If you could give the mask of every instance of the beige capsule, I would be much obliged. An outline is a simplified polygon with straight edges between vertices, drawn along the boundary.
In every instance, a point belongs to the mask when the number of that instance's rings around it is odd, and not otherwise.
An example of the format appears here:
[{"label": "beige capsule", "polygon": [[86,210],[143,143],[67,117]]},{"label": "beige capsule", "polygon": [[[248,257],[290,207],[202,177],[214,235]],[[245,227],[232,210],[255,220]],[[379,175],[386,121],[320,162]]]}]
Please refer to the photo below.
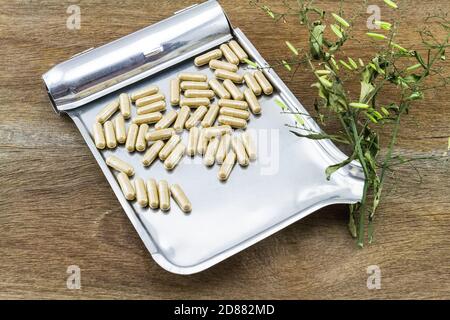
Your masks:
[{"label": "beige capsule", "polygon": [[269,81],[265,76],[260,70],[256,70],[258,71],[255,71],[254,76],[257,81],[261,87],[263,91],[266,95],[269,95],[273,93],[273,87]]},{"label": "beige capsule", "polygon": [[182,189],[178,184],[175,184],[170,187],[170,193],[173,198],[177,204],[184,213],[188,213],[192,211],[192,205],[188,198]]},{"label": "beige capsule", "polygon": [[106,146],[110,149],[116,148],[117,146],[117,141],[116,139],[114,126],[112,122],[112,121],[109,120],[104,123],[104,129],[106,142]]},{"label": "beige capsule", "polygon": [[239,84],[243,82],[243,76],[237,73],[221,69],[217,69],[214,73],[216,78],[221,79],[223,80],[228,79],[234,82],[235,83],[239,83]]},{"label": "beige capsule", "polygon": [[191,89],[196,90],[204,90],[209,89],[209,84],[206,82],[187,81],[182,81],[180,84],[181,91],[182,90],[187,90]]},{"label": "beige capsule", "polygon": [[238,58],[241,61],[239,62],[244,62],[246,58],[247,59],[248,59],[248,55],[236,40],[231,40],[228,44],[228,45]]},{"label": "beige capsule", "polygon": [[96,122],[95,121],[93,128],[93,135],[95,144],[98,149],[104,149],[106,146],[106,142],[103,127],[100,123]]},{"label": "beige capsule", "polygon": [[200,131],[198,139],[197,148],[197,154],[202,156],[205,154],[207,147],[209,139],[206,136],[206,128],[201,128]]},{"label": "beige capsule", "polygon": [[244,95],[241,91],[231,80],[227,79],[226,78],[223,82],[223,85],[227,91],[231,94],[231,97],[235,100],[242,100],[244,99]]},{"label": "beige capsule", "polygon": [[210,139],[213,137],[217,137],[228,133],[229,135],[233,131],[231,126],[227,125],[223,125],[219,126],[216,126],[204,129],[206,139]]},{"label": "beige capsule", "polygon": [[174,110],[170,110],[154,125],[155,129],[162,129],[169,128],[175,121],[178,115],[178,113]]},{"label": "beige capsule", "polygon": [[135,175],[134,174],[135,170],[134,169],[131,165],[117,157],[117,156],[112,155],[106,158],[106,164],[116,170],[124,173],[129,176]]},{"label": "beige capsule", "polygon": [[220,142],[220,137],[214,137],[209,141],[204,157],[203,162],[205,166],[211,166],[214,164],[216,156]]},{"label": "beige capsule", "polygon": [[193,89],[189,89],[184,92],[184,96],[187,98],[204,98],[213,99],[215,95],[214,91],[212,90],[201,90]]},{"label": "beige capsule", "polygon": [[175,148],[180,141],[181,140],[180,136],[176,135],[173,135],[167,142],[164,146],[159,153],[159,159],[163,161],[167,159],[170,154]]},{"label": "beige capsule", "polygon": [[219,115],[231,116],[229,117],[240,118],[246,120],[248,120],[250,117],[250,112],[246,110],[242,110],[234,108],[225,107],[221,107],[219,113],[221,114]]},{"label": "beige capsule", "polygon": [[222,56],[222,51],[219,49],[215,49],[199,56],[194,59],[194,64],[199,67],[207,64],[212,60],[215,59],[220,59]]},{"label": "beige capsule", "polygon": [[174,106],[179,105],[180,99],[180,79],[178,78],[174,78],[176,79],[171,79],[170,84],[170,102],[172,106]]},{"label": "beige capsule", "polygon": [[98,113],[96,117],[96,121],[102,124],[106,122],[119,108],[119,100],[117,99],[108,104]]},{"label": "beige capsule", "polygon": [[262,91],[262,89],[261,87],[255,78],[251,73],[248,72],[244,74],[244,80],[247,85],[253,92],[256,96],[257,96],[261,95]]},{"label": "beige capsule", "polygon": [[146,184],[147,188],[147,192],[149,203],[150,208],[155,209],[157,209],[159,206],[158,185],[157,187],[156,179],[151,178],[149,179],[148,179]]},{"label": "beige capsule", "polygon": [[185,72],[179,74],[178,77],[181,81],[192,81],[201,82],[205,82],[207,81],[207,77],[205,74],[199,73],[193,73]]},{"label": "beige capsule", "polygon": [[230,99],[231,97],[230,93],[229,93],[217,79],[212,79],[208,81],[211,88],[219,98],[224,99]]},{"label": "beige capsule", "polygon": [[220,124],[227,125],[231,126],[233,128],[242,129],[246,128],[247,124],[247,121],[241,118],[237,118],[229,116],[221,115],[218,117],[218,121]]},{"label": "beige capsule", "polygon": [[114,119],[114,125],[116,138],[118,143],[122,144],[125,143],[127,136],[125,122],[124,118],[122,114],[118,114]]},{"label": "beige capsule", "polygon": [[128,130],[127,139],[126,138],[125,148],[129,151],[127,152],[131,152],[135,151],[135,146],[138,134],[139,126],[136,124],[131,124]]},{"label": "beige capsule", "polygon": [[239,59],[236,55],[227,44],[222,44],[220,47],[221,52],[222,50],[223,55],[228,62],[232,64],[238,65],[239,63]]},{"label": "beige capsule", "polygon": [[164,180],[162,180],[158,182],[158,188],[159,202],[159,206],[162,211],[166,211],[170,210],[170,192],[168,183]]},{"label": "beige capsule", "polygon": [[171,138],[175,133],[175,130],[172,128],[167,128],[163,129],[158,129],[151,131],[147,132],[146,136],[146,140],[149,141],[167,140]]},{"label": "beige capsule", "polygon": [[134,182],[135,186],[136,196],[137,203],[142,207],[147,207],[148,203],[148,197],[145,184],[143,179],[138,177],[139,178],[135,178]]},{"label": "beige capsule", "polygon": [[157,140],[159,141],[154,142],[147,150],[142,159],[142,164],[145,166],[150,166],[157,157],[159,153],[162,149],[164,146],[164,142],[161,140]]},{"label": "beige capsule", "polygon": [[224,181],[228,179],[231,172],[236,162],[236,155],[234,151],[233,150],[229,150],[224,161],[223,162],[219,170],[218,175],[219,180]]},{"label": "beige capsule", "polygon": [[193,157],[195,154],[197,149],[198,141],[200,133],[200,129],[197,127],[192,127],[189,132],[187,150],[187,155]]},{"label": "beige capsule", "polygon": [[233,72],[235,72],[238,70],[238,66],[236,64],[232,64],[224,61],[216,60],[211,60],[209,63],[209,67],[212,69],[221,69]]},{"label": "beige capsule", "polygon": [[139,125],[144,123],[149,124],[155,123],[159,121],[163,117],[161,113],[159,112],[155,112],[151,113],[139,115],[133,118],[133,123],[137,124]]},{"label": "beige capsule", "polygon": [[231,142],[231,136],[228,132],[221,137],[220,142],[218,149],[216,153],[216,161],[218,164],[222,164],[230,148]]},{"label": "beige capsule", "polygon": [[256,144],[250,133],[248,131],[244,131],[241,136],[244,147],[250,160],[251,161],[255,161],[257,157],[257,149]]},{"label": "beige capsule", "polygon": [[218,105],[221,107],[228,107],[243,110],[248,110],[248,103],[245,101],[241,101],[226,99],[221,99],[218,101]]},{"label": "beige capsule", "polygon": [[164,95],[160,93],[157,93],[155,94],[138,99],[135,103],[136,105],[136,107],[143,107],[166,99]]},{"label": "beige capsule", "polygon": [[130,98],[127,93],[121,93],[119,96],[119,105],[122,116],[126,119],[130,118],[131,114],[131,102]]},{"label": "beige capsule", "polygon": [[190,108],[186,106],[182,106],[184,107],[181,107],[178,113],[178,115],[173,127],[177,134],[183,132],[185,125],[186,122],[190,115]]},{"label": "beige capsule", "polygon": [[181,142],[176,145],[176,146],[164,162],[164,167],[168,170],[173,170],[178,164],[185,154],[186,146]]},{"label": "beige capsule", "polygon": [[180,101],[180,106],[187,106],[193,108],[197,108],[201,106],[208,106],[210,103],[210,99],[208,98],[189,98],[183,97]]},{"label": "beige capsule", "polygon": [[209,107],[209,108],[201,123],[202,127],[204,128],[211,127],[214,123],[215,122],[219,112],[219,106],[216,104],[214,104]]},{"label": "beige capsule", "polygon": [[253,114],[260,114],[261,112],[261,107],[259,103],[257,98],[253,92],[250,88],[246,88],[244,91],[244,96]]},{"label": "beige capsule", "polygon": [[166,110],[166,103],[164,100],[160,100],[151,104],[140,107],[136,111],[138,115],[142,115],[146,114],[153,113]]},{"label": "beige capsule", "polygon": [[148,125],[144,123],[139,126],[139,129],[136,141],[135,147],[137,151],[142,152],[146,150],[147,144],[146,136],[149,129],[149,127]]},{"label": "beige capsule", "polygon": [[134,102],[139,99],[144,97],[153,95],[157,93],[158,93],[159,89],[157,86],[153,85],[146,87],[135,92],[131,94],[131,100]]},{"label": "beige capsule", "polygon": [[121,172],[119,172],[117,176],[117,179],[123,193],[126,199],[130,201],[135,199],[136,195],[136,193],[132,184],[129,178],[125,173]]},{"label": "beige capsule", "polygon": [[186,122],[185,125],[186,129],[190,129],[193,127],[197,126],[203,118],[209,109],[204,106],[200,106],[200,107],[195,110],[195,111],[189,118]]},{"label": "beige capsule", "polygon": [[238,163],[242,166],[248,166],[249,164],[249,159],[245,150],[245,148],[240,138],[238,137],[232,137],[232,139],[231,144],[233,149],[236,154]]}]

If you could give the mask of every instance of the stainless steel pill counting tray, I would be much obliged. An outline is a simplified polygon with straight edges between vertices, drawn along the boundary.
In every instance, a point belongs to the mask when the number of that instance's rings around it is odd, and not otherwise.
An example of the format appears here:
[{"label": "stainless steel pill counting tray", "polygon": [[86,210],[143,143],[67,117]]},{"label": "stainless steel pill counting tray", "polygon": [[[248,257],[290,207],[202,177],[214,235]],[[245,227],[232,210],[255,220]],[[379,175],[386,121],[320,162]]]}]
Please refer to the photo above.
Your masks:
[{"label": "stainless steel pill counting tray", "polygon": [[[261,56],[253,45],[239,29],[232,28],[220,5],[215,1],[209,1],[178,12],[170,18],[101,47],[84,52],[53,68],[42,76],[56,112],[66,113],[72,118],[101,168],[128,217],[155,261],[166,270],[180,274],[190,274],[201,271],[254,244],[324,206],[337,203],[354,203],[362,199],[363,175],[358,163],[352,163],[334,174],[328,182],[324,173],[327,166],[340,162],[346,157],[329,141],[316,141],[295,137],[285,125],[295,123],[295,117],[289,112],[283,113],[275,100],[281,101],[292,111],[307,112],[295,97]],[[169,81],[182,71],[200,71],[212,78],[213,74],[208,67],[196,68],[192,62],[195,56],[217,47],[232,38],[236,39],[263,71],[276,90],[273,95],[259,97],[263,115],[251,118],[248,128],[258,140],[258,160],[245,169],[236,165],[228,181],[222,184],[217,178],[218,165],[208,168],[203,165],[200,157],[185,157],[173,172],[168,172],[158,160],[149,169],[141,165],[142,153],[128,153],[122,145],[113,150],[97,150],[90,133],[97,113],[122,92],[130,93],[151,84],[156,84],[169,100]],[[138,177],[161,179],[180,184],[192,202],[193,212],[187,216],[173,203],[169,213],[142,208],[135,202],[129,202],[124,197],[113,173],[106,165],[105,158],[112,153],[133,165]],[[310,117],[303,116],[305,130],[321,130]],[[182,138],[186,142],[186,131]],[[240,73],[245,68],[241,64]]]}]

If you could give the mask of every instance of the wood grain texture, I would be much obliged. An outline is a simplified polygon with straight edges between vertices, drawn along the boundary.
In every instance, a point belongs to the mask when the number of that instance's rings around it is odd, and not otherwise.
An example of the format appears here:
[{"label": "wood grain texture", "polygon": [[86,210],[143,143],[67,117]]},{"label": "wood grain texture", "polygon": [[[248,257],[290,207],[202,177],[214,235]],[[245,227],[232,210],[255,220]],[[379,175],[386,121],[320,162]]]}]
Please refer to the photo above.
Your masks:
[{"label": "wood grain texture", "polygon": [[[195,1],[100,1],[0,1],[0,40],[2,51],[0,65],[0,298],[137,298],[185,298],[266,298],[289,299],[340,298],[425,298],[450,299],[450,215],[450,183],[448,162],[425,161],[417,164],[424,180],[418,184],[415,171],[410,167],[401,168],[387,186],[388,192],[379,210],[376,222],[376,243],[361,250],[356,248],[346,229],[347,215],[345,206],[332,206],[319,211],[295,224],[208,270],[192,276],[179,276],[168,273],[154,263],[126,217],[102,173],[73,123],[66,117],[60,117],[52,111],[39,77],[53,65],[88,48],[105,43],[163,19]],[[450,134],[449,88],[428,93],[427,101],[417,105],[406,119],[401,133],[398,151],[410,155],[439,154],[445,151],[447,138]],[[234,25],[240,27],[269,62],[288,55],[283,40],[304,44],[305,34],[292,18],[287,24],[273,22],[246,1],[223,0],[222,4]],[[449,0],[402,1],[401,2],[409,10],[401,12],[408,19],[402,30],[402,45],[408,46],[419,42],[415,31],[426,14],[439,11],[450,12]],[[316,93],[309,86],[314,80],[309,72],[300,72],[293,78],[285,71],[279,70],[282,78],[310,111]],[[366,268],[370,265],[379,265],[382,273],[382,290],[368,290]],[[82,21],[80,30],[66,29],[67,8],[71,3],[81,7]],[[67,290],[66,285],[66,267],[80,265],[82,290]],[[346,48],[346,55],[367,57],[365,41]],[[384,20],[397,18],[378,1]],[[367,16],[364,8],[356,35],[366,32],[364,20]],[[328,10],[337,7],[337,1],[321,1]],[[356,10],[352,0],[343,9],[349,13]]]}]

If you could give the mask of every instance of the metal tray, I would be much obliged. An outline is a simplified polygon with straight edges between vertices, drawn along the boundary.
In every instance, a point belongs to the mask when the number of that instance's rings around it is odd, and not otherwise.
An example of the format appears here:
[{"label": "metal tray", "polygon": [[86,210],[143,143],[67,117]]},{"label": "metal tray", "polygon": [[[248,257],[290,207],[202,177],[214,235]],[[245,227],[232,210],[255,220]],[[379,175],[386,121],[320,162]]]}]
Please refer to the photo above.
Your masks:
[{"label": "metal tray", "polygon": [[[150,168],[144,168],[141,163],[142,152],[128,153],[122,145],[114,150],[97,150],[90,134],[97,113],[122,92],[130,93],[149,84],[156,84],[165,95],[169,98],[169,81],[182,71],[200,71],[212,78],[213,74],[207,66],[199,68],[194,66],[192,56],[155,72],[151,75],[95,98],[91,101],[65,110],[75,123],[105,175],[127,215],[155,261],[166,270],[179,274],[192,274],[203,270],[250,246],[324,206],[337,203],[355,203],[361,199],[364,180],[360,165],[352,163],[333,174],[329,182],[325,177],[325,168],[347,158],[329,140],[317,141],[298,138],[290,132],[285,124],[295,124],[295,118],[292,114],[283,112],[275,101],[282,101],[292,112],[308,113],[292,93],[269,66],[251,43],[239,29],[230,28],[230,36],[215,37],[202,51],[209,50],[232,37],[237,40],[253,60],[260,66],[275,88],[274,95],[261,97],[262,116],[252,116],[248,128],[258,140],[258,160],[245,169],[236,165],[228,181],[222,184],[217,178],[218,165],[208,168],[203,165],[200,157],[185,157],[173,172],[166,171],[161,162],[155,162]],[[136,202],[130,202],[125,199],[113,173],[106,165],[104,158],[113,153],[133,165],[136,171],[135,177],[165,179],[170,183],[177,183],[181,185],[192,202],[193,212],[186,216],[174,203],[168,214],[139,206]],[[309,116],[303,116],[305,129],[321,131],[316,123]],[[209,6],[220,7],[214,0],[198,6]],[[195,16],[195,11],[203,9],[190,9],[189,16]],[[183,132],[183,141],[187,140],[187,132]]]}]

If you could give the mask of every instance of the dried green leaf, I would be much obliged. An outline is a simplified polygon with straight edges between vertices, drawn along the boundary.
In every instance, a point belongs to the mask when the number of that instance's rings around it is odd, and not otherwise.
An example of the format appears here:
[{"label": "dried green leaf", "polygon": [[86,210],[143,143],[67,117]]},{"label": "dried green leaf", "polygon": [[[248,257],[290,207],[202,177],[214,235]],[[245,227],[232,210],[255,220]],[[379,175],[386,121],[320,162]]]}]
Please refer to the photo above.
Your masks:
[{"label": "dried green leaf", "polygon": [[244,60],[245,63],[253,67],[254,68],[258,68],[258,64],[246,58]]}]

